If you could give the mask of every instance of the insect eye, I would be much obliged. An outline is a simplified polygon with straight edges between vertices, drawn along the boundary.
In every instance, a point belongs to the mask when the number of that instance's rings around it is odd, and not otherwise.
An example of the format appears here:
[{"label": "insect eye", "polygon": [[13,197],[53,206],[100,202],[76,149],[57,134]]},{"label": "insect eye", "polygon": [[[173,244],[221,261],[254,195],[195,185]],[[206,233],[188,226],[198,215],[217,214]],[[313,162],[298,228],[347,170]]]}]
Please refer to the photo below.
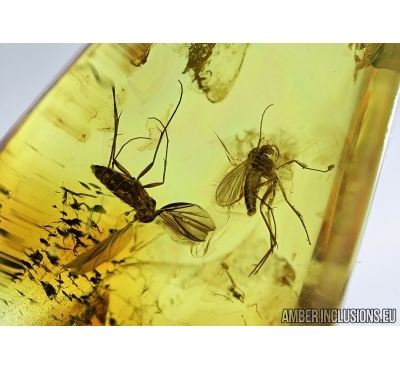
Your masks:
[{"label": "insect eye", "polygon": [[151,201],[154,207],[156,206],[156,201],[152,198],[151,197]]},{"label": "insect eye", "polygon": [[273,154],[274,150],[273,149],[270,145],[263,145],[261,149],[263,154],[269,155]]}]

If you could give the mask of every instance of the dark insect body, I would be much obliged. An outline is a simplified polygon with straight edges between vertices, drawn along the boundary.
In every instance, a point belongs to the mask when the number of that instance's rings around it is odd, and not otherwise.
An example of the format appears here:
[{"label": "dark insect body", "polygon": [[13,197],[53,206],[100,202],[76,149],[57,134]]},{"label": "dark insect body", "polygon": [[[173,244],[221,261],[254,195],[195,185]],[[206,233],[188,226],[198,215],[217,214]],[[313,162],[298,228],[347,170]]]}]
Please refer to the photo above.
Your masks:
[{"label": "dark insect body", "polygon": [[[150,117],[158,122],[163,128],[160,132],[160,137],[154,153],[152,162],[135,178],[118,162],[117,158],[123,148],[131,141],[138,139],[149,139],[141,137],[134,138],[127,141],[116,155],[116,145],[120,115],[118,113],[116,104],[115,87],[111,86],[114,102],[114,137],[108,166],[95,165],[91,166],[93,173],[102,184],[116,196],[135,210],[134,219],[123,228],[112,233],[105,239],[97,244],[92,248],[63,267],[69,269],[78,274],[82,274],[93,270],[102,263],[110,260],[128,244],[132,236],[132,225],[136,222],[149,223],[159,216],[167,227],[181,238],[192,243],[205,242],[209,232],[216,230],[214,223],[206,211],[194,204],[181,202],[169,204],[157,210],[155,201],[148,193],[146,189],[164,184],[166,171],[169,139],[167,129],[177,111],[182,99],[183,89],[180,81],[181,92],[178,104],[165,126],[160,120],[154,117]],[[144,185],[139,181],[153,167],[164,133],[166,137],[166,152],[164,162],[164,168],[162,181]]]},{"label": "dark insect body", "polygon": [[230,293],[236,299],[243,303],[244,303],[245,294],[244,293],[236,284],[233,279],[230,273],[229,272],[229,266],[225,263],[220,264],[225,271],[231,283],[232,284],[228,286],[227,290],[228,294]]},{"label": "dark insect body", "polygon": [[[262,125],[264,114],[271,105],[264,110],[261,118],[259,138],[257,147],[252,149],[248,154],[248,158],[238,165],[230,172],[224,178],[219,185],[216,192],[216,203],[221,206],[232,206],[244,197],[248,215],[251,216],[255,214],[257,209],[257,198],[259,201],[259,210],[269,232],[270,238],[270,247],[268,251],[251,272],[249,276],[258,272],[269,256],[277,245],[277,233],[275,219],[273,209],[273,203],[278,189],[280,190],[284,199],[299,219],[306,233],[308,243],[311,244],[309,237],[308,232],[301,214],[289,201],[284,188],[278,174],[279,170],[294,163],[305,169],[320,172],[328,172],[334,168],[333,164],[329,165],[327,169],[323,170],[311,168],[297,160],[290,160],[278,166],[276,163],[280,158],[280,153],[278,147],[273,144],[267,144],[261,145]],[[225,150],[229,161],[233,164],[231,159],[232,157],[221,139],[217,136]],[[257,195],[262,187],[266,189],[262,196]],[[264,207],[266,210],[265,215],[263,211]]]},{"label": "dark insect body", "polygon": [[144,223],[148,223],[153,221],[156,215],[156,203],[154,199],[150,197],[142,184],[134,178],[130,178],[126,175],[118,172],[111,168],[97,165],[92,165],[92,170],[96,177],[116,196],[122,200],[127,204],[136,210],[136,216],[138,220]]}]

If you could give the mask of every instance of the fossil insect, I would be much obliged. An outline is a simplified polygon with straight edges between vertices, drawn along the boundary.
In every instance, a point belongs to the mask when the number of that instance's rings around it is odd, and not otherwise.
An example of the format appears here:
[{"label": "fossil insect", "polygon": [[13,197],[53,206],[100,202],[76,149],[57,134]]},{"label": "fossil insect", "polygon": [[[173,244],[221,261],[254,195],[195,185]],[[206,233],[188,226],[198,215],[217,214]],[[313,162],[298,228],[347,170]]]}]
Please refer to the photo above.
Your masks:
[{"label": "fossil insect", "polygon": [[[168,144],[169,142],[167,128],[175,115],[182,99],[183,89],[180,81],[181,92],[178,104],[165,126],[160,120],[154,117],[149,118],[155,120],[164,128],[160,130],[160,137],[153,156],[152,162],[135,178],[124,168],[117,158],[123,148],[131,141],[139,138],[129,139],[116,155],[116,144],[120,117],[117,110],[115,91],[115,87],[111,86],[114,102],[114,134],[109,163],[107,167],[99,165],[91,165],[92,171],[99,181],[103,184],[116,196],[130,206],[135,212],[134,219],[123,228],[115,232],[63,267],[69,269],[75,273],[80,274],[91,271],[104,262],[109,260],[123,249],[130,241],[133,233],[132,226],[134,222],[150,223],[157,217],[161,218],[165,225],[182,239],[194,243],[202,242],[206,240],[208,233],[216,229],[213,221],[205,210],[195,204],[181,202],[169,204],[157,210],[155,200],[148,194],[146,189],[155,187],[164,184],[167,164]],[[140,179],[153,168],[164,133],[166,137],[166,150],[164,162],[163,181],[142,185]]]},{"label": "fossil insect", "polygon": [[236,299],[243,303],[244,303],[245,293],[237,286],[229,272],[229,266],[225,263],[220,264],[226,273],[229,279],[231,284],[227,287],[227,293]]},{"label": "fossil insect", "polygon": [[[279,165],[276,164],[280,156],[279,148],[274,144],[267,144],[261,145],[262,137],[262,124],[265,112],[272,104],[264,110],[261,118],[259,136],[257,147],[251,149],[246,160],[233,168],[225,177],[218,186],[216,193],[216,203],[221,206],[231,206],[238,202],[244,197],[248,215],[252,216],[256,213],[257,199],[259,200],[259,210],[269,232],[270,238],[270,248],[251,272],[249,276],[258,272],[274,249],[278,246],[277,239],[277,230],[273,207],[274,200],[278,190],[280,190],[284,199],[289,206],[298,217],[306,233],[308,243],[311,244],[309,237],[308,232],[301,214],[289,201],[284,188],[278,174],[279,170],[294,163],[307,170],[322,172],[328,172],[334,168],[333,164],[329,165],[326,170],[311,168],[297,160],[293,159]],[[229,161],[233,164],[231,155],[223,142],[217,135],[218,138],[223,146]],[[260,196],[258,194],[261,188],[265,189],[264,195]]]}]

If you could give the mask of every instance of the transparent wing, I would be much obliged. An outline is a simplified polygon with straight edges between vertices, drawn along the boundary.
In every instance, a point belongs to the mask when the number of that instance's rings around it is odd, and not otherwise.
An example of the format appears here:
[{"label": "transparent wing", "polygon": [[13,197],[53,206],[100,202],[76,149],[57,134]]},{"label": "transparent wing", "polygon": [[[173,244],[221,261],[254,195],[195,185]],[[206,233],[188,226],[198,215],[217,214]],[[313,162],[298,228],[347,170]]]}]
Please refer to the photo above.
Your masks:
[{"label": "transparent wing", "polygon": [[228,206],[232,205],[237,202],[242,198],[245,179],[250,170],[250,164],[249,160],[246,160],[233,169],[231,172],[229,172],[219,185],[216,192],[216,201],[218,205],[223,206]]},{"label": "transparent wing", "polygon": [[189,203],[173,203],[159,209],[159,215],[170,229],[181,236],[193,242],[202,242],[206,240],[208,233],[215,230],[215,224],[207,212],[197,205]]},{"label": "transparent wing", "polygon": [[98,266],[112,258],[126,247],[131,239],[132,238],[133,230],[132,226],[133,222],[130,222],[122,229],[112,234],[107,238],[97,244],[92,248],[76,258],[64,266],[64,269],[68,269],[77,274],[83,274],[93,270]]}]

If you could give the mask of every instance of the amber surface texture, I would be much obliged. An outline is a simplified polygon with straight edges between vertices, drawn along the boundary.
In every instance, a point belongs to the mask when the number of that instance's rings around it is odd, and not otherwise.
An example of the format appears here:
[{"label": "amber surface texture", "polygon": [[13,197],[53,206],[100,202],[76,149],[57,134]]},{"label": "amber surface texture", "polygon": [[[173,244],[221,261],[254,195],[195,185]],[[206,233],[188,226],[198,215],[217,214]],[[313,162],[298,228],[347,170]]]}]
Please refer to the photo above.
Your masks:
[{"label": "amber surface texture", "polygon": [[[355,258],[376,181],[399,88],[398,67],[384,58],[398,53],[395,45],[380,46],[382,52],[371,62],[360,64],[355,58],[362,50],[343,44],[93,44],[86,49],[0,144],[0,325],[281,325],[282,308],[339,308]],[[190,204],[185,215],[178,209],[178,216],[183,229],[173,229],[171,214],[159,212],[151,223],[137,220],[138,211],[113,194],[91,169],[92,165],[109,167],[116,121],[120,117],[114,157],[120,164],[113,169],[140,181],[148,195],[156,201],[155,210],[171,205]],[[259,167],[253,163],[250,177],[236,175],[253,148],[269,150]],[[227,175],[241,182],[228,205],[216,196]],[[108,259],[104,253],[98,263],[84,265],[75,259],[92,249],[117,253]],[[255,214],[248,215],[249,202],[255,204]],[[273,245],[273,250],[263,264],[258,264]],[[111,87],[115,85],[115,105]]]}]

